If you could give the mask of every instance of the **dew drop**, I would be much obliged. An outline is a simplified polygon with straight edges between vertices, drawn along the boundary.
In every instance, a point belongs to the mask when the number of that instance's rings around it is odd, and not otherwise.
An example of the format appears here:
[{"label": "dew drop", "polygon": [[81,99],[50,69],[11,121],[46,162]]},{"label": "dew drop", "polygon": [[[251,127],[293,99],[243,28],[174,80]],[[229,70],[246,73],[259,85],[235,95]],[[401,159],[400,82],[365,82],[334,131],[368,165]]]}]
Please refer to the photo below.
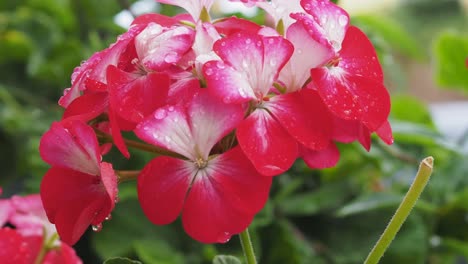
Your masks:
[{"label": "dew drop", "polygon": [[312,9],[311,8],[310,4],[305,4],[304,6],[304,10],[308,11]]},{"label": "dew drop", "polygon": [[245,41],[246,44],[250,44],[252,42],[250,38],[247,38]]},{"label": "dew drop", "polygon": [[177,62],[179,58],[178,54],[174,51],[170,51],[172,52],[169,52],[165,55],[164,60],[167,63],[173,63]]},{"label": "dew drop", "polygon": [[112,219],[112,215],[110,214],[104,219],[107,221],[111,220]]},{"label": "dew drop", "polygon": [[207,76],[211,76],[213,74],[213,70],[211,68],[207,68],[205,71],[205,73]]},{"label": "dew drop", "polygon": [[168,109],[169,112],[173,112],[174,110],[174,106],[169,106]]},{"label": "dew drop", "polygon": [[349,110],[345,110],[342,112],[346,115],[350,115],[351,111]]},{"label": "dew drop", "polygon": [[95,232],[100,232],[102,229],[102,223],[100,223],[96,225],[92,225],[92,230]]},{"label": "dew drop", "polygon": [[271,58],[269,62],[270,66],[276,66],[277,63],[276,60],[272,59]]},{"label": "dew drop", "polygon": [[338,17],[338,21],[339,25],[343,27],[347,25],[348,21],[348,19],[345,15],[341,15]]},{"label": "dew drop", "polygon": [[154,118],[158,120],[164,119],[167,115],[167,113],[165,109],[161,108],[159,109],[157,109],[154,114]]},{"label": "dew drop", "polygon": [[169,136],[165,136],[164,139],[166,142],[171,142],[171,138]]},{"label": "dew drop", "polygon": [[226,68],[225,67],[225,65],[222,61],[218,61],[216,64],[217,68],[222,69]]},{"label": "dew drop", "polygon": [[221,42],[221,46],[224,46],[222,47],[226,46],[226,42],[222,41],[224,42]]}]

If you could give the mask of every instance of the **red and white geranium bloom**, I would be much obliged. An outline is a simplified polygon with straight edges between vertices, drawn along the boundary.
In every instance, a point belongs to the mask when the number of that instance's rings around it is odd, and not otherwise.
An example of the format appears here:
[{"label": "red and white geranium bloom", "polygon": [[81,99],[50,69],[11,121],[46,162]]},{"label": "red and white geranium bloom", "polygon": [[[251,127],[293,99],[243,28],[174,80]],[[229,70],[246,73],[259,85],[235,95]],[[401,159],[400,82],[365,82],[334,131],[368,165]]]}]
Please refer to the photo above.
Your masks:
[{"label": "red and white geranium bloom", "polygon": [[99,226],[110,214],[114,207],[117,194],[117,178],[110,163],[102,162],[99,145],[93,129],[80,121],[73,120],[69,122],[65,121],[53,123],[51,129],[44,134],[41,140],[40,147],[41,157],[52,166],[43,178],[41,185],[41,196],[45,210],[50,221],[55,224],[61,240],[71,245],[77,241],[90,225]]},{"label": "red and white geranium bloom", "polygon": [[323,149],[329,144],[331,126],[327,112],[313,91],[306,90],[290,93],[280,94],[273,86],[277,79],[280,71],[293,53],[293,45],[287,40],[280,36],[266,36],[238,33],[215,42],[214,50],[222,60],[206,62],[204,69],[208,89],[226,103],[250,103],[250,114],[239,126],[236,133],[239,144],[244,152],[249,158],[260,173],[271,176],[287,171],[299,154],[298,149],[300,143],[310,149]]},{"label": "red and white geranium bloom", "polygon": [[167,149],[184,156],[187,160],[170,157],[158,157],[149,162],[138,177],[138,196],[144,212],[154,224],[167,224],[173,221],[181,214],[184,228],[188,234],[197,240],[206,243],[224,243],[233,235],[242,232],[250,223],[255,215],[263,206],[267,199],[272,178],[262,177],[250,163],[238,146],[223,153],[223,146],[218,145],[222,153],[211,153],[215,144],[232,131],[242,120],[244,113],[243,106],[234,104],[228,105],[211,96],[206,90],[201,89],[187,105],[166,106],[157,110],[136,128],[136,135],[147,142]]}]

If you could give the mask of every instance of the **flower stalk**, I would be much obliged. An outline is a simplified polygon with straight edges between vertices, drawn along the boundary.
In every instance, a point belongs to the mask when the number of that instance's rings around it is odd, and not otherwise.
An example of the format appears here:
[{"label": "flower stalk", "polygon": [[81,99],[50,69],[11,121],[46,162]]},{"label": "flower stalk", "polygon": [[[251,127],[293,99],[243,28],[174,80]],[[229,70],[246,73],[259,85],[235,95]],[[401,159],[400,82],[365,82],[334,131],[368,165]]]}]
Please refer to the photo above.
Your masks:
[{"label": "flower stalk", "polygon": [[247,264],[257,264],[257,261],[255,255],[253,246],[248,229],[247,227],[243,232],[239,234],[240,239],[242,247],[246,261]]},{"label": "flower stalk", "polygon": [[377,264],[393,240],[413,208],[428,182],[433,170],[433,157],[426,157],[420,164],[419,169],[413,182],[399,207],[390,221],[387,227],[364,262],[364,264]]}]

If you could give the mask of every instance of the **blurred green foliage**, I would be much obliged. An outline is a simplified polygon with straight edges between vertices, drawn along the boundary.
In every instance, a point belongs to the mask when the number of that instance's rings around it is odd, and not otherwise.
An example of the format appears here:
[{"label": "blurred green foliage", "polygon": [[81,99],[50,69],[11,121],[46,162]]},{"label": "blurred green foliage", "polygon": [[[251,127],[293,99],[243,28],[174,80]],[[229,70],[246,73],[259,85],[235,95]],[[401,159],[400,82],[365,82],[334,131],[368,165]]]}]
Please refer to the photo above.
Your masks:
[{"label": "blurred green foliage", "polygon": [[[453,142],[437,131],[427,107],[418,99],[405,95],[404,72],[395,58],[400,57],[427,62],[429,57],[438,64],[436,78],[441,85],[461,87],[466,91],[468,84],[465,60],[468,55],[468,42],[463,33],[443,33],[434,44],[434,58],[423,45],[428,35],[437,36],[443,25],[422,27],[425,23],[450,20],[456,24],[457,29],[464,19],[459,5],[420,0],[414,1],[394,15],[365,15],[353,17],[352,21],[366,32],[374,43],[386,71],[387,79],[394,79],[403,89],[392,97],[391,123],[394,130],[395,144],[389,147],[374,137],[372,150],[368,153],[358,144],[340,145],[341,159],[337,167],[320,171],[310,169],[300,160],[285,174],[275,178],[269,202],[257,216],[251,227],[254,244],[260,263],[277,264],[335,263],[342,264],[362,262],[384,228],[406,191],[416,171],[419,160],[428,155],[435,156],[435,173],[417,206],[383,259],[381,263],[466,263],[468,259],[468,176],[467,152],[459,148],[465,142]],[[103,0],[17,0],[0,2],[0,160],[2,167],[0,182],[6,194],[38,192],[41,178],[47,169],[38,152],[39,138],[54,120],[59,120],[62,111],[56,103],[64,88],[70,85],[69,79],[74,67],[93,53],[106,47],[124,30],[114,23],[114,16],[135,1]],[[183,232],[179,221],[167,226],[154,226],[144,217],[136,198],[134,182],[119,185],[120,202],[100,233],[89,232],[75,247],[85,263],[97,263],[108,258],[120,256],[139,260],[145,263],[238,263],[235,258],[242,258],[241,248],[237,236],[225,245],[203,245],[192,240]],[[152,157],[135,151],[130,160],[125,160],[114,149],[108,158],[118,170],[141,168]],[[173,14],[180,9],[163,6],[161,11],[166,14]],[[105,263],[138,263],[123,259],[112,259]],[[261,13],[255,20],[262,21]],[[215,258],[218,254],[231,255]]]}]

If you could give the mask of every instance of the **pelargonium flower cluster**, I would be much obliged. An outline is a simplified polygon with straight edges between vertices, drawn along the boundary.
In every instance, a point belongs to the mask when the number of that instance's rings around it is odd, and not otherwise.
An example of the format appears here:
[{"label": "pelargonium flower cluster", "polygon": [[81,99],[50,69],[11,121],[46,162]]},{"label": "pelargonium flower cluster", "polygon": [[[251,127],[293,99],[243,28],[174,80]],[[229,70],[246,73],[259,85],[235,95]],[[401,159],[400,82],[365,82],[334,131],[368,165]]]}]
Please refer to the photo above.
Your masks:
[{"label": "pelargonium flower cluster", "polygon": [[[53,124],[41,140],[40,151],[43,159],[52,166],[44,177],[41,187],[41,195],[49,220],[55,224],[62,240],[73,245],[91,224],[97,229],[108,218],[116,203],[118,184],[123,175],[101,159],[113,144],[126,158],[130,156],[129,147],[137,147],[159,153],[138,173],[138,196],[142,209],[150,221],[158,225],[170,224],[181,215],[183,227],[191,237],[204,243],[227,242],[232,235],[243,231],[267,201],[272,177],[287,171],[299,157],[311,168],[333,167],[339,159],[339,151],[334,143],[359,141],[367,150],[371,147],[370,135],[375,132],[384,142],[391,144],[393,140],[388,118],[390,107],[389,95],[383,83],[383,73],[374,48],[362,30],[349,24],[350,19],[345,11],[328,0],[302,0],[242,1],[248,6],[257,6],[265,10],[275,23],[271,27],[259,25],[242,18],[230,17],[211,20],[209,10],[215,0],[160,0],[159,2],[183,7],[188,13],[170,17],[157,14],[146,14],[135,19],[131,27],[108,48],[95,54],[74,70],[71,87],[66,90],[58,102],[65,110],[62,120]],[[132,131],[142,142],[136,143],[122,137],[122,131]]]},{"label": "pelargonium flower cluster", "polygon": [[[68,245],[58,240],[55,226],[48,221],[38,193],[26,196],[19,196],[15,195],[8,199],[0,199],[0,259],[1,263],[22,264],[38,263],[61,264],[81,264],[82,262],[76,255],[75,251]],[[2,190],[0,187],[0,195]]]}]

